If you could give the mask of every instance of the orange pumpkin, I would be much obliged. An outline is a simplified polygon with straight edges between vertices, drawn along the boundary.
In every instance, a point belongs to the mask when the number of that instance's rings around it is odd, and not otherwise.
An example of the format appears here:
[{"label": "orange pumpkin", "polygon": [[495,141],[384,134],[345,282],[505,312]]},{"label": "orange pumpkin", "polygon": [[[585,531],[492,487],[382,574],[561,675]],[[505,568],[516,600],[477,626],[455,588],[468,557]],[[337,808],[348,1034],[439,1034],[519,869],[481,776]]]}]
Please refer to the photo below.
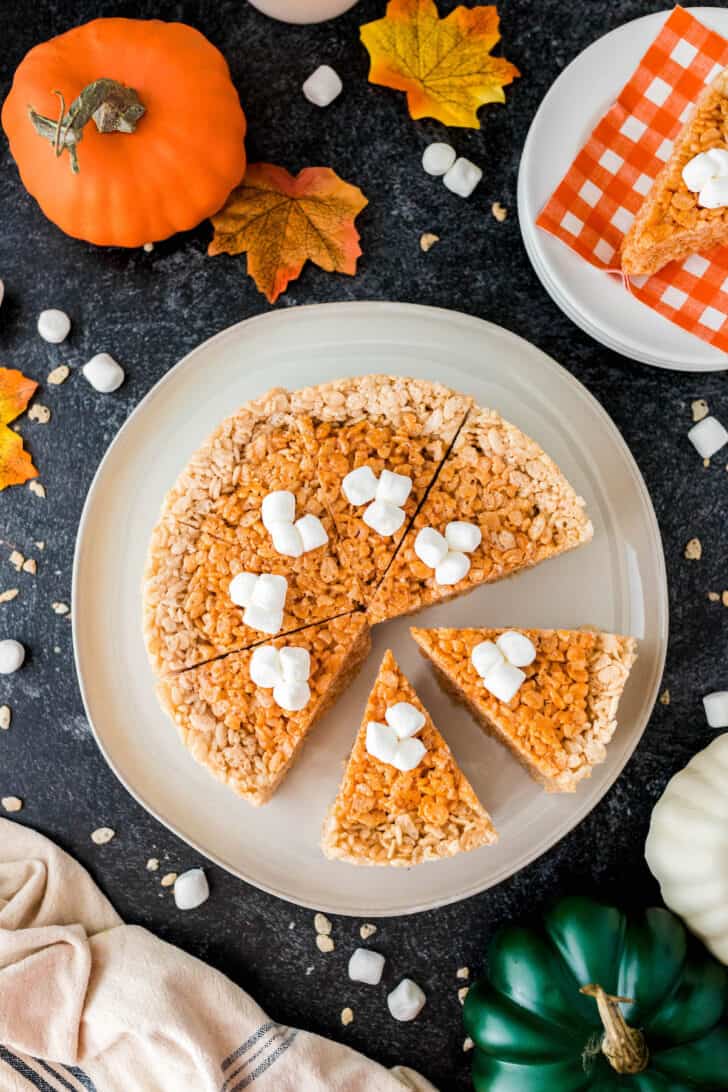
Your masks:
[{"label": "orange pumpkin", "polygon": [[136,247],[191,228],[217,211],[244,175],[246,121],[224,57],[202,34],[185,24],[103,17],[71,30],[32,49],[21,62],[2,110],[2,123],[24,184],[49,218],[68,234],[101,245]]}]

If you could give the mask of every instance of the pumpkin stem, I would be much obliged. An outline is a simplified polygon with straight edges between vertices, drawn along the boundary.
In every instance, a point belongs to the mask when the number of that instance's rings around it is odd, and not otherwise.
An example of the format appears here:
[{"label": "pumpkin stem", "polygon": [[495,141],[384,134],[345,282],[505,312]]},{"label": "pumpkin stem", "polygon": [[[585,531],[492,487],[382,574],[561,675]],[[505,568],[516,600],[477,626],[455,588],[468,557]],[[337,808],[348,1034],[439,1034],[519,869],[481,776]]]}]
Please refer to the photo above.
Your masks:
[{"label": "pumpkin stem", "polygon": [[647,1066],[650,1057],[643,1033],[627,1024],[618,1005],[629,1003],[634,999],[609,995],[599,984],[589,984],[580,989],[581,993],[595,999],[604,1029],[604,1033],[601,1042],[601,1050],[615,1071],[621,1074],[636,1074],[642,1072]]},{"label": "pumpkin stem", "polygon": [[57,157],[68,151],[73,173],[78,173],[79,169],[76,145],[82,140],[84,126],[92,119],[100,133],[133,133],[145,110],[135,90],[114,80],[101,78],[86,86],[66,111],[65,100],[60,91],[54,91],[60,102],[60,113],[57,119],[45,117],[29,107],[30,119],[37,133],[52,144]]}]

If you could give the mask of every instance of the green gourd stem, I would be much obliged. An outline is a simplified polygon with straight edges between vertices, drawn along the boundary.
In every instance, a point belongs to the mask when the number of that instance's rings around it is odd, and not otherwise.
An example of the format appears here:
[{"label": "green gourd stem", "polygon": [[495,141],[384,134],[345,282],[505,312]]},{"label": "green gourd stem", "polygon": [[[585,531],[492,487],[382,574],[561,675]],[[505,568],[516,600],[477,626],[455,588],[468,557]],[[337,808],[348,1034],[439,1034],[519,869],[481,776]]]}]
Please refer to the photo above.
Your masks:
[{"label": "green gourd stem", "polygon": [[29,117],[37,133],[52,144],[57,157],[68,151],[73,173],[79,173],[77,146],[82,139],[84,126],[92,119],[100,133],[133,133],[145,110],[136,91],[114,80],[102,78],[95,81],[85,87],[66,111],[64,97],[60,91],[53,92],[60,99],[60,116],[56,119],[45,117],[29,107]]},{"label": "green gourd stem", "polygon": [[619,1007],[623,1003],[632,1003],[632,999],[610,995],[598,984],[590,984],[581,988],[580,992],[596,1001],[604,1029],[604,1033],[601,1044],[601,1050],[614,1070],[619,1074],[628,1075],[638,1074],[648,1066],[649,1054],[643,1034],[637,1029],[628,1026]]}]

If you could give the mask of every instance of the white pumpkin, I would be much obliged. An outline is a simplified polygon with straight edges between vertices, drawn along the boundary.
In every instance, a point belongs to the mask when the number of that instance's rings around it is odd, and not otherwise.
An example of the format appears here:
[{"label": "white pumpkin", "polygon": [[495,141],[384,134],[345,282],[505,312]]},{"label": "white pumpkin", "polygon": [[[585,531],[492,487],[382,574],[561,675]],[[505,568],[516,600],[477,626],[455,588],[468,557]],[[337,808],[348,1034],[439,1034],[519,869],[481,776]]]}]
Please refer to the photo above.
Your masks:
[{"label": "white pumpkin", "polygon": [[648,866],[660,884],[663,900],[670,909],[683,918],[689,929],[698,936],[722,963],[728,964],[728,733],[724,733],[692,758],[685,768],[673,776],[653,810],[645,852]]}]

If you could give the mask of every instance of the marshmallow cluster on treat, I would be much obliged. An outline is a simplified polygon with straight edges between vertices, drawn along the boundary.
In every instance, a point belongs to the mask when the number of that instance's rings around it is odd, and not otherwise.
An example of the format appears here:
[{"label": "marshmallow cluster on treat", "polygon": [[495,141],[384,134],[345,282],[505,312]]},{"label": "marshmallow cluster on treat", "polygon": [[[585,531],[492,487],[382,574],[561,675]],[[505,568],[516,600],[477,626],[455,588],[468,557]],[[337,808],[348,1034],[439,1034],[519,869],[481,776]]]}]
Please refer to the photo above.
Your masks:
[{"label": "marshmallow cluster on treat", "polygon": [[384,537],[388,537],[396,533],[401,527],[405,519],[404,505],[412,489],[412,480],[409,476],[400,474],[383,469],[377,478],[370,466],[366,465],[357,468],[346,475],[342,482],[342,492],[349,503],[355,506],[368,505],[362,517],[367,526]]},{"label": "marshmallow cluster on treat", "polygon": [[483,681],[485,688],[499,700],[507,704],[511,701],[526,678],[525,673],[520,669],[533,663],[536,657],[536,649],[532,641],[525,635],[514,631],[509,631],[500,635],[495,642],[484,641],[475,646],[471,653],[471,662]]},{"label": "marshmallow cluster on treat", "polygon": [[416,768],[426,752],[426,748],[416,735],[425,724],[425,715],[409,702],[398,702],[388,707],[385,713],[385,723],[370,721],[367,726],[366,739],[366,749],[369,754],[381,761],[393,766],[402,772],[408,772]]},{"label": "marshmallow cluster on treat", "polygon": [[263,498],[261,513],[262,522],[271,535],[274,548],[279,554],[296,558],[327,543],[328,535],[318,516],[308,514],[295,520],[296,499],[291,491],[277,490],[269,493]]},{"label": "marshmallow cluster on treat", "polygon": [[278,649],[271,645],[261,645],[254,650],[250,660],[249,668],[250,678],[257,686],[273,690],[273,698],[278,706],[288,712],[296,712],[301,710],[310,702],[311,694],[308,682],[311,668],[310,655],[307,649],[291,646],[286,646]]},{"label": "marshmallow cluster on treat", "polygon": [[422,528],[416,538],[414,545],[415,555],[428,567],[434,570],[436,583],[440,585],[454,585],[464,578],[470,570],[471,562],[467,555],[475,551],[481,543],[482,535],[479,527],[475,524],[463,521],[452,521],[446,526],[444,535],[430,527]]},{"label": "marshmallow cluster on treat", "polygon": [[698,194],[698,206],[709,209],[728,207],[728,150],[721,148],[714,148],[705,152],[701,152],[688,161],[682,171],[682,179],[688,190]]},{"label": "marshmallow cluster on treat", "polygon": [[236,605],[244,608],[243,622],[252,628],[271,635],[277,634],[283,626],[283,611],[289,583],[284,576],[273,574],[255,574],[248,572],[243,572],[236,575],[229,584],[229,596]]}]

